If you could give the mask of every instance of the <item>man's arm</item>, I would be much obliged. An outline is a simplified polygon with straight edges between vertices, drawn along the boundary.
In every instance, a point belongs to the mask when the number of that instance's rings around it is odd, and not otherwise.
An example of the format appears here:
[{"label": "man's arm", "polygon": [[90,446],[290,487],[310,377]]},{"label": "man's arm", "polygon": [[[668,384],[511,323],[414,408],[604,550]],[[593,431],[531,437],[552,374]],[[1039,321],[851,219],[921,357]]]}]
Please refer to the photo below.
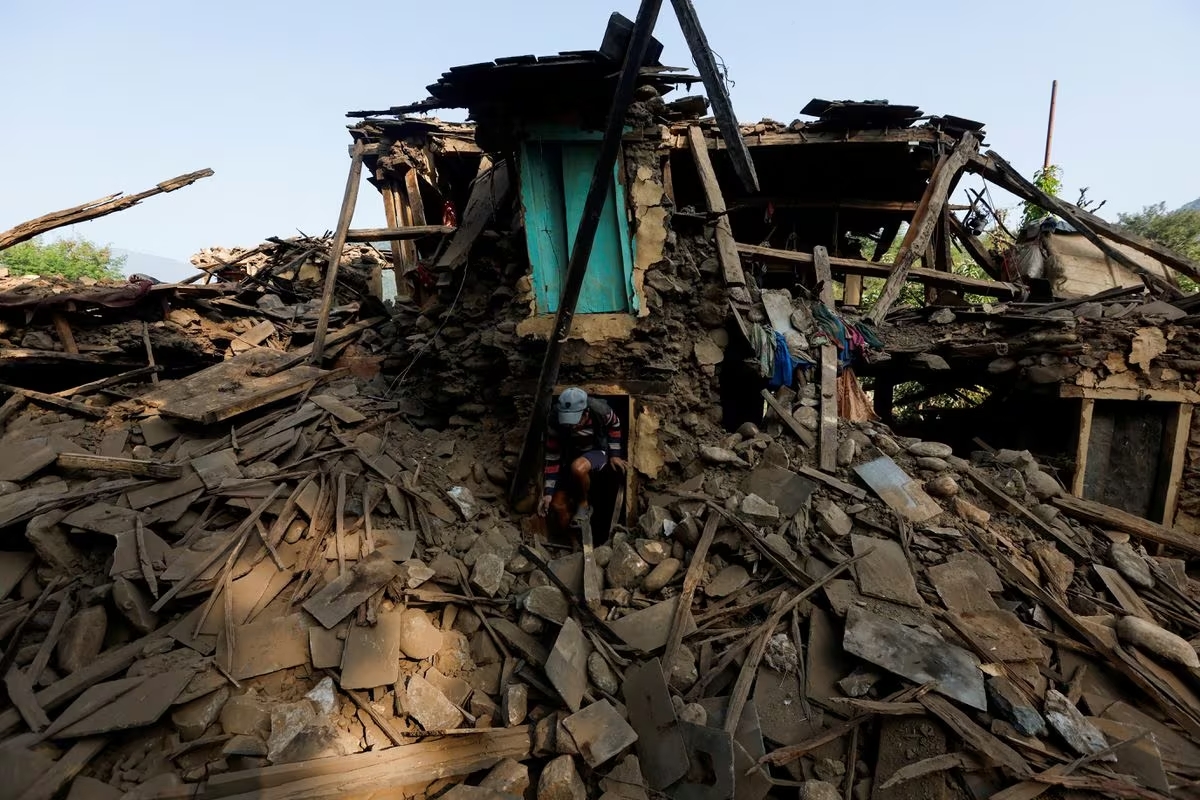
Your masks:
[{"label": "man's arm", "polygon": [[606,418],[603,423],[607,431],[608,447],[608,456],[610,459],[617,458],[624,458],[624,438],[622,429],[620,419],[614,411],[610,409]]},{"label": "man's arm", "polygon": [[562,447],[557,433],[553,430],[547,433],[545,444],[544,485],[544,495],[548,497],[553,495],[556,491],[562,456]]}]

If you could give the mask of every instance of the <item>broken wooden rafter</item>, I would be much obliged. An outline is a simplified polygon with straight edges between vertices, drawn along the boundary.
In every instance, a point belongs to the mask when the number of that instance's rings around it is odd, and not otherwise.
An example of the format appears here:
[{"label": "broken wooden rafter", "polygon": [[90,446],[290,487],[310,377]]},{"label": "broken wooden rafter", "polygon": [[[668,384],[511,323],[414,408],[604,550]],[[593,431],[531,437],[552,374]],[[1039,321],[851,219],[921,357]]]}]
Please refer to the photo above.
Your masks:
[{"label": "broken wooden rafter", "polygon": [[[904,129],[868,130],[850,132],[834,130],[784,130],[759,133],[743,132],[742,137],[749,147],[764,147],[855,143],[860,144],[883,144],[908,145],[912,143],[952,145],[955,140],[948,135],[932,128],[906,128]],[[682,150],[690,147],[686,130],[682,126],[673,128],[667,141],[672,149]],[[726,149],[726,144],[721,138],[705,137],[709,150]]]},{"label": "broken wooden rafter", "polygon": [[[908,279],[930,286],[956,289],[975,294],[1005,298],[1019,298],[1022,294],[1022,288],[1012,283],[986,280],[928,269],[914,267],[909,270]],[[811,265],[814,257],[808,253],[737,243],[736,250],[743,255],[758,258],[766,262]],[[829,257],[830,265],[834,274],[855,275],[887,279],[892,273],[892,268],[888,265],[855,259],[835,257]]]},{"label": "broken wooden rafter", "polygon": [[1002,267],[977,237],[973,235],[955,215],[947,213],[947,218],[949,230],[975,262],[995,281],[1003,281],[1004,277]]},{"label": "broken wooden rafter", "polygon": [[55,229],[100,217],[132,207],[148,197],[177,190],[214,174],[213,170],[207,168],[167,180],[146,191],[126,196],[122,193],[113,194],[84,204],[54,212],[22,223],[0,234],[0,251]]},{"label": "broken wooden rafter", "polygon": [[683,34],[706,90],[724,143],[734,170],[747,193],[759,192],[759,184],[752,158],[740,131],[725,81],[698,17],[695,7],[691,0],[671,0]]},{"label": "broken wooden rafter", "polygon": [[695,166],[705,194],[707,208],[714,219],[714,235],[718,260],[722,269],[726,285],[740,287],[745,285],[745,278],[728,217],[726,204],[705,144],[705,138],[700,128],[694,125],[688,128],[688,137]]},{"label": "broken wooden rafter", "polygon": [[311,345],[310,364],[320,364],[324,354],[325,343],[337,280],[337,275],[343,250],[355,208],[361,177],[363,156],[362,149],[364,144],[360,141],[354,144],[349,172],[336,230],[330,246],[322,299],[315,336]]},{"label": "broken wooden rafter", "polygon": [[433,225],[416,225],[404,227],[348,230],[344,241],[350,243],[367,243],[381,241],[406,241],[433,235],[447,235],[456,232],[455,226]]},{"label": "broken wooden rafter", "polygon": [[[1153,275],[1124,254],[1106,244],[1096,242],[1100,235],[1114,242],[1127,246],[1159,261],[1166,266],[1194,280],[1200,281],[1200,265],[1169,249],[1104,220],[1077,206],[1047,194],[1026,179],[993,150],[983,155],[975,155],[968,164],[968,168],[1022,199],[1033,203],[1061,217],[1114,260],[1141,275]],[[1162,282],[1160,276],[1152,276]]]},{"label": "broken wooden rafter", "polygon": [[940,158],[928,183],[920,205],[914,215],[883,289],[869,316],[872,322],[877,325],[883,321],[891,307],[899,297],[913,264],[924,253],[943,210],[952,186],[971,156],[977,152],[979,141],[975,134],[967,131],[950,152]]}]

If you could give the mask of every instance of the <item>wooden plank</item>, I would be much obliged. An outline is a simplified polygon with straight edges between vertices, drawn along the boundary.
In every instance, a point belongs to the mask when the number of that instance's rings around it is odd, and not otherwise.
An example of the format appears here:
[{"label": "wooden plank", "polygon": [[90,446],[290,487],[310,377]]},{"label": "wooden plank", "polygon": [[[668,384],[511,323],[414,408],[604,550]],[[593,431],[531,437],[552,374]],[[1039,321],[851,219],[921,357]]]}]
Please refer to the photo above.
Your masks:
[{"label": "wooden plank", "polygon": [[[799,131],[775,131],[743,135],[749,147],[791,147],[801,145],[835,145],[854,144],[905,145],[911,143],[953,145],[954,139],[948,135],[930,128],[904,128],[856,131],[835,130],[819,131],[805,127]],[[682,150],[690,147],[686,129],[679,125],[671,129],[671,135],[666,141],[672,149]],[[727,146],[722,139],[705,137],[709,150],[724,150]]]},{"label": "wooden plank", "polygon": [[305,602],[302,607],[313,615],[326,629],[333,628],[373,594],[395,578],[398,573],[396,564],[377,551],[356,562],[355,566]]},{"label": "wooden plank", "polygon": [[918,699],[926,709],[939,718],[972,748],[998,764],[1008,768],[1018,776],[1026,777],[1032,774],[1032,770],[1024,758],[1017,752],[988,732],[981,728],[967,715],[943,697],[931,693]]},{"label": "wooden plank", "polygon": [[49,394],[0,383],[0,391],[15,395],[19,395],[32,402],[42,405],[61,409],[92,418],[103,418],[107,413],[106,409],[97,408],[63,398],[56,395]]},{"label": "wooden plank", "polygon": [[507,162],[502,160],[493,165],[486,157],[481,159],[479,171],[473,182],[468,202],[460,215],[458,229],[436,262],[435,269],[456,269],[468,255],[471,247],[478,238],[499,207],[503,205],[511,193],[512,186]]},{"label": "wooden plank", "polygon": [[1095,402],[1094,398],[1083,398],[1081,402],[1080,419],[1077,437],[1075,468],[1071,488],[1072,494],[1078,497],[1083,497],[1087,465],[1087,457],[1090,444],[1090,437],[1094,412]]},{"label": "wooden plank", "polygon": [[1162,447],[1159,474],[1168,476],[1165,481],[1160,481],[1160,500],[1162,508],[1161,522],[1167,528],[1173,527],[1178,505],[1194,408],[1191,404],[1181,404],[1169,418],[1163,440],[1168,446]]},{"label": "wooden plank", "polygon": [[355,229],[346,231],[346,243],[365,243],[389,241],[407,241],[433,235],[447,235],[452,234],[458,229],[454,226],[415,224],[411,226],[367,229]]},{"label": "wooden plank", "polygon": [[867,499],[867,491],[827,474],[806,465],[794,468],[796,472],[803,476],[816,480],[849,496],[861,501]]},{"label": "wooden plank", "polygon": [[345,245],[349,228],[354,212],[361,179],[363,155],[363,141],[356,141],[353,146],[351,162],[344,195],[334,235],[329,248],[330,257],[327,264],[321,304],[309,362],[314,365],[319,365],[323,359],[330,314],[333,306],[338,270],[343,249]]},{"label": "wooden plank", "polygon": [[18,482],[24,481],[54,462],[59,455],[46,439],[41,439],[45,444],[36,445],[30,441],[28,447],[17,452],[0,464],[0,480]]},{"label": "wooden plank", "polygon": [[[826,341],[820,348],[819,354],[820,370],[820,419],[818,465],[823,472],[832,473],[836,470],[836,463],[838,423],[837,391],[838,358],[837,347],[831,342]],[[814,273],[820,289],[820,301],[830,312],[836,314],[833,294],[832,277],[827,249],[818,245],[813,252]]]},{"label": "wooden plank", "polygon": [[1052,503],[1074,518],[1106,528],[1115,529],[1152,542],[1174,548],[1193,555],[1200,555],[1200,537],[1164,527],[1160,524],[1148,521],[1111,506],[1074,497],[1056,497]]},{"label": "wooden plank", "polygon": [[1080,398],[1098,400],[1140,401],[1195,404],[1200,402],[1200,393],[1187,389],[1113,388],[1090,388],[1067,384],[1059,387],[1059,396],[1066,398]]},{"label": "wooden plank", "polygon": [[715,536],[720,520],[719,515],[710,512],[699,541],[693,553],[671,621],[663,654],[663,661],[672,665],[685,633],[692,603],[695,593],[704,574],[704,567],[708,551]]},{"label": "wooden plank", "polygon": [[[142,337],[149,367],[155,368],[156,364],[151,339],[150,337],[148,323],[143,320],[142,327]],[[157,371],[151,373],[152,383],[157,385],[159,382]]]},{"label": "wooden plank", "polygon": [[689,126],[687,135],[696,169],[704,191],[708,211],[716,218],[714,235],[718,259],[721,265],[726,286],[745,286],[745,278],[727,214],[727,208],[709,156],[705,138],[698,126]]},{"label": "wooden plank", "polygon": [[[122,690],[119,697],[107,701],[88,714],[80,716],[76,713],[74,705],[64,711],[62,715],[76,720],[54,732],[54,738],[76,738],[142,727],[153,724],[162,717],[183,691],[195,674],[191,669],[166,672],[150,676],[127,691]],[[75,702],[80,706],[93,707],[86,693]],[[91,688],[88,693],[104,693],[106,687],[102,685]],[[115,682],[123,687],[129,679],[123,679]]]},{"label": "wooden plank", "polygon": [[489,768],[503,759],[525,760],[530,756],[532,743],[530,726],[483,730],[477,732],[375,751],[212,775],[193,800],[336,800],[368,794],[383,796],[402,786],[423,785],[441,778],[463,776]]},{"label": "wooden plank", "polygon": [[979,141],[974,133],[966,132],[950,152],[937,165],[922,198],[922,205],[915,213],[882,292],[869,316],[872,322],[877,325],[881,324],[899,296],[914,262],[925,251],[947,199],[951,186],[972,155],[977,152]]},{"label": "wooden plank", "polygon": [[[181,418],[204,424],[213,424],[276,401],[299,394],[329,372],[314,367],[298,365],[286,367],[280,372],[267,376],[256,374],[257,370],[266,371],[278,365],[292,362],[293,355],[266,348],[258,348],[238,355],[180,380],[167,383],[141,396],[141,402],[162,414]],[[211,391],[216,386],[232,387],[229,391]]]},{"label": "wooden plank", "polygon": [[4,677],[4,682],[9,699],[20,714],[22,718],[35,734],[50,726],[50,721],[45,711],[37,701],[32,683],[27,675],[14,666]]},{"label": "wooden plank", "polygon": [[100,737],[81,740],[73,745],[53,767],[16,799],[19,800],[51,800],[78,775],[89,762],[107,746],[107,739]]},{"label": "wooden plank", "polygon": [[1128,583],[1120,573],[1113,569],[1100,564],[1093,564],[1093,568],[1111,594],[1126,613],[1160,626],[1162,622],[1157,618],[1135,590]]},{"label": "wooden plank", "polygon": [[694,62],[701,77],[731,163],[746,193],[755,195],[760,189],[754,163],[742,134],[734,111],[723,71],[719,66],[702,27],[692,0],[672,0],[673,7]]},{"label": "wooden plank", "polygon": [[132,459],[73,453],[62,453],[57,456],[57,465],[64,469],[79,469],[169,479],[180,479],[183,474],[183,466],[175,464],[164,464],[147,460]]},{"label": "wooden plank", "polygon": [[817,444],[814,434],[798,422],[780,401],[775,398],[769,389],[763,388],[760,393],[769,407],[774,411],[781,421],[801,442],[805,447],[812,448]]},{"label": "wooden plank", "polygon": [[345,424],[356,424],[365,420],[366,416],[332,396],[327,394],[318,394],[310,397],[310,401],[322,409],[328,412]]}]

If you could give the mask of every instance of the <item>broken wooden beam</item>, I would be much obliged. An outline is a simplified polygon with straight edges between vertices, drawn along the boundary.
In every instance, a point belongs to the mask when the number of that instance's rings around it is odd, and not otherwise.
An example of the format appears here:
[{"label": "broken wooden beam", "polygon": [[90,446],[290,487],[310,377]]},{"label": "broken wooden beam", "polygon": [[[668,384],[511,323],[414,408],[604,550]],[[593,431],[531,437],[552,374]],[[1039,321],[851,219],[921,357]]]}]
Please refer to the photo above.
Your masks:
[{"label": "broken wooden beam", "polygon": [[178,464],[165,464],[144,460],[102,456],[80,453],[60,453],[56,460],[58,467],[65,469],[80,469],[167,479],[177,479],[183,477],[183,466]]},{"label": "broken wooden beam", "polygon": [[107,413],[105,409],[96,408],[54,395],[0,383],[0,391],[22,396],[27,400],[42,405],[51,406],[93,418],[103,418]]},{"label": "broken wooden beam", "polygon": [[148,197],[177,190],[214,174],[213,170],[207,168],[165,181],[148,190],[132,195],[117,193],[73,207],[53,212],[22,223],[0,234],[0,251],[52,230],[103,216],[132,207]]},{"label": "broken wooden beam", "polygon": [[975,134],[967,131],[949,153],[940,159],[922,197],[921,205],[915,213],[882,292],[869,316],[872,322],[877,325],[883,321],[891,307],[898,299],[914,262],[924,253],[945,205],[952,185],[972,155],[977,152],[979,142]]},{"label": "broken wooden beam", "polygon": [[737,248],[728,217],[726,204],[709,155],[704,135],[698,126],[689,126],[687,133],[695,166],[705,194],[707,209],[715,219],[714,234],[718,260],[722,269],[726,286],[745,286],[745,278]]},{"label": "broken wooden beam", "polygon": [[1004,281],[1002,265],[991,254],[980,240],[968,230],[961,220],[947,211],[947,221],[950,232],[959,242],[963,248],[980,267],[995,281]]},{"label": "broken wooden beam", "polygon": [[333,305],[338,271],[342,253],[355,208],[362,173],[363,145],[362,141],[356,141],[353,147],[351,162],[337,225],[330,247],[321,304],[317,326],[309,357],[310,363],[318,366],[323,357],[331,310]]},{"label": "broken wooden beam", "polygon": [[816,446],[816,439],[812,433],[798,422],[780,401],[771,394],[770,390],[764,388],[761,392],[762,397],[769,407],[775,412],[782,422],[802,443],[805,447],[812,448]]},{"label": "broken wooden beam", "polygon": [[[1019,298],[1022,294],[1022,288],[1012,283],[986,280],[929,269],[914,267],[909,269],[909,280],[933,287],[954,289],[980,295],[1004,298]],[[741,255],[754,257],[768,263],[797,264],[809,265],[813,263],[812,255],[804,252],[783,250],[755,245],[737,243],[736,248]],[[885,264],[848,258],[830,257],[831,270],[834,274],[853,275],[886,279],[892,272],[892,268]]]},{"label": "broken wooden beam", "polygon": [[[819,407],[820,415],[818,465],[822,471],[833,473],[836,469],[838,418],[837,395],[838,353],[836,345],[826,338],[819,351],[820,373]],[[819,286],[821,302],[832,315],[836,315],[828,250],[823,246],[817,246],[812,253],[815,276]]]},{"label": "broken wooden beam", "polygon": [[680,27],[707,92],[717,124],[734,169],[746,192],[753,194],[759,192],[759,184],[754,164],[746,143],[742,136],[723,75],[701,25],[694,5],[691,0],[671,0],[673,5]]},{"label": "broken wooden beam", "polygon": [[1061,496],[1053,498],[1052,503],[1070,516],[1081,521],[1124,532],[1142,539],[1169,547],[1194,555],[1200,555],[1200,537],[1182,533],[1159,524],[1149,521],[1108,505],[1076,497]]},{"label": "broken wooden beam", "polygon": [[411,225],[413,226],[366,229],[353,229],[347,231],[345,239],[346,243],[365,243],[390,241],[406,241],[433,235],[446,235],[453,234],[456,230],[456,226],[434,225]]}]

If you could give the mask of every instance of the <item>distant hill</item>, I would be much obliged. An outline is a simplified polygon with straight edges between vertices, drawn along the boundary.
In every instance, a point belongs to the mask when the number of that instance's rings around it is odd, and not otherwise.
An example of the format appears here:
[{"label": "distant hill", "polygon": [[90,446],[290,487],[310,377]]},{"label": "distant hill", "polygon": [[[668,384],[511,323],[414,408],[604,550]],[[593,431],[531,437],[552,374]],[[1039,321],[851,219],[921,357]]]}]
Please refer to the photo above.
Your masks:
[{"label": "distant hill", "polygon": [[1200,198],[1199,198],[1181,206],[1179,210],[1193,210],[1200,211]]},{"label": "distant hill", "polygon": [[165,283],[174,282],[190,277],[199,271],[189,263],[156,255],[138,252],[115,247],[111,249],[114,256],[124,256],[126,261],[122,269],[123,274],[128,275],[135,273],[139,273],[151,276]]}]

